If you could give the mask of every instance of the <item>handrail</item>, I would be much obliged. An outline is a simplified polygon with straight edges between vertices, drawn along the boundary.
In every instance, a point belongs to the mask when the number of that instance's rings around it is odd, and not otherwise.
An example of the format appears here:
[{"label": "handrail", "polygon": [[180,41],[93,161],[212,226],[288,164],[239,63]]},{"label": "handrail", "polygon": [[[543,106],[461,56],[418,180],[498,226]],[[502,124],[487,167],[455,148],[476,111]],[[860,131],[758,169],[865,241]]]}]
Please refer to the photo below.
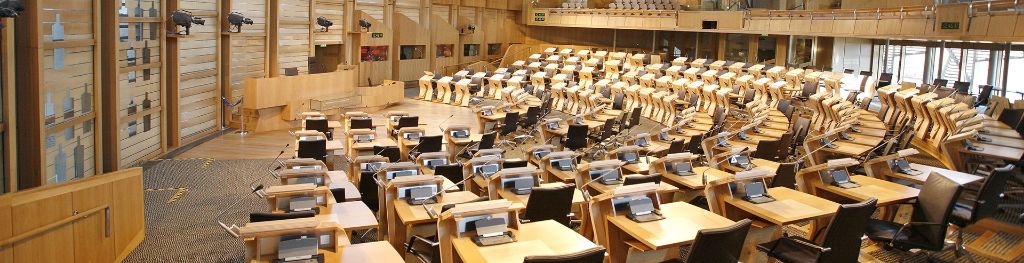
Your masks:
[{"label": "handrail", "polygon": [[81,213],[75,212],[75,214],[56,222],[45,225],[41,227],[35,228],[30,231],[17,235],[2,241],[0,241],[0,247],[8,246],[9,245],[39,234],[50,231],[57,228],[70,223],[87,217],[100,211],[105,211],[104,230],[105,236],[110,237],[110,214],[108,204],[85,211]]}]

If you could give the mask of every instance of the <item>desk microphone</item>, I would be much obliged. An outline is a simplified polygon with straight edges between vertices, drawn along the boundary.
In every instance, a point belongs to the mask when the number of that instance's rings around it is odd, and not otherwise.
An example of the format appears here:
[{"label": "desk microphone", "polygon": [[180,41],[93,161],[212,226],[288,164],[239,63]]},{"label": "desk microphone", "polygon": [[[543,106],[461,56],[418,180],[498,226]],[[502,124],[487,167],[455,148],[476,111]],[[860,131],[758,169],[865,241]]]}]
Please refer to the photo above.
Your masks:
[{"label": "desk microphone", "polygon": [[[706,172],[712,169],[718,169],[714,167],[716,167],[721,164],[729,160],[729,158],[727,157],[711,166],[708,166],[708,169],[705,169],[701,174],[702,181],[702,185],[706,185],[707,183],[707,179]],[[743,147],[739,152],[729,155],[734,155],[748,151],[751,147]]]},{"label": "desk microphone", "polygon": [[[280,160],[280,159],[290,146],[290,144],[286,144],[275,158],[270,164],[267,168],[275,178],[281,178],[277,175],[276,171],[282,168],[284,165]],[[279,165],[275,168],[270,168],[277,164]]]},{"label": "desk microphone", "polygon": [[608,175],[612,174],[612,172],[617,171],[620,169],[618,168],[614,169],[611,169],[603,173],[599,176],[595,178],[592,179],[580,187],[580,189],[584,197],[585,201],[589,201],[593,198],[592,197],[586,187],[595,182],[599,181]]},{"label": "desk microphone", "polygon": [[[221,217],[230,210],[239,204],[245,198],[237,198],[237,200],[225,209],[223,209],[215,215],[218,224],[229,234],[238,239],[239,235],[237,231],[239,229],[237,225],[233,224],[229,226],[223,222]],[[261,179],[258,177],[250,183],[249,186],[252,193],[262,197],[261,191],[265,188],[263,184],[255,184]],[[274,163],[278,163],[279,159],[290,145],[289,143],[284,148],[275,159],[275,160],[270,163],[272,167]],[[280,178],[276,175],[276,171],[282,168],[283,164],[273,169],[267,168],[276,178]]]},{"label": "desk microphone", "polygon": [[441,122],[438,126],[439,129],[442,134],[445,132],[444,128],[442,128],[445,123],[454,117],[454,114],[453,114],[448,117],[448,118]]},{"label": "desk microphone", "polygon": [[[794,161],[790,162],[783,163],[779,163],[780,167],[781,165],[785,165],[798,164],[803,163],[803,159],[808,157],[812,154],[816,153],[816,152],[825,148],[830,144],[838,140],[838,138],[834,139],[833,139],[827,143],[799,157],[794,159]],[[796,168],[799,169],[799,167]]]},{"label": "desk microphone", "polygon": [[[448,187],[444,188],[436,193],[424,199],[432,199],[453,188],[464,184],[475,177],[475,174],[471,174],[471,175],[456,183]],[[425,203],[420,203],[421,207],[427,212],[431,219],[434,219],[437,215],[436,211],[435,211],[430,207],[426,206]],[[497,161],[503,160],[505,159],[496,159],[484,163],[481,166],[489,165]]]},{"label": "desk microphone", "polygon": [[906,132],[910,130],[911,129],[903,129],[898,133],[891,138],[870,149],[866,154],[861,161],[862,162],[867,160],[871,157],[875,150],[876,150],[885,145],[892,143],[903,136]]}]

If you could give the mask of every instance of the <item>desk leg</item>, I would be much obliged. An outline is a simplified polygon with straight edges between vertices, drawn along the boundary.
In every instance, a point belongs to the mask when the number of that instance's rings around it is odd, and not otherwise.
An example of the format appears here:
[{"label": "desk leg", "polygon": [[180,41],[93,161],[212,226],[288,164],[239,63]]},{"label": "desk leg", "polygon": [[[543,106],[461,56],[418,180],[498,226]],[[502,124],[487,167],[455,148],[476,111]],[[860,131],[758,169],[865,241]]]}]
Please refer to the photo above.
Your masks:
[{"label": "desk leg", "polygon": [[593,226],[591,220],[590,212],[585,201],[578,206],[579,212],[575,212],[578,216],[580,218],[581,224],[578,230],[579,234],[587,239],[593,240],[594,236]]},{"label": "desk leg", "polygon": [[628,246],[625,244],[624,239],[629,235],[622,231],[619,227],[613,224],[608,224],[607,235],[608,244],[604,244],[607,248],[609,256],[607,261],[610,263],[622,263],[626,262],[629,250]]},{"label": "desk leg", "polygon": [[752,227],[746,238],[745,244],[741,254],[741,262],[749,263],[762,262],[768,262],[768,258],[766,254],[757,250],[757,245],[759,244],[768,242],[780,238],[784,227],[776,225],[773,225],[762,228],[756,227]]}]

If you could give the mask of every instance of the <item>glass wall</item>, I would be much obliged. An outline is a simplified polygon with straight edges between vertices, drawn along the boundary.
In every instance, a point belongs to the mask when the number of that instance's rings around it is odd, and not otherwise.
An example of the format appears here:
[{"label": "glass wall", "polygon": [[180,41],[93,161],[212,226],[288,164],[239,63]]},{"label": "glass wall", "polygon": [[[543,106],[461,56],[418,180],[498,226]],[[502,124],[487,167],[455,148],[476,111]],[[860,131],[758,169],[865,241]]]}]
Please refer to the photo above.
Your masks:
[{"label": "glass wall", "polygon": [[814,66],[815,56],[815,38],[806,36],[792,36],[791,38],[789,50],[789,63],[801,68],[803,67]]},{"label": "glass wall", "polygon": [[[947,80],[947,86],[951,87],[957,81],[970,83],[971,92],[976,93],[981,85],[994,85],[998,91],[1003,85],[1008,87],[1008,92],[1020,91],[1024,94],[1024,77],[1011,73],[1024,70],[1024,51],[1016,50],[1010,52],[1008,66],[1005,61],[1006,46],[1002,44],[983,43],[949,42],[945,43],[916,41],[893,41],[887,48],[885,44],[876,43],[875,50],[875,66],[881,72],[893,73],[893,83],[912,82],[918,84],[932,84],[934,80],[939,78]],[[1008,78],[1004,85],[1003,77]]]},{"label": "glass wall", "polygon": [[1009,53],[1008,73],[1006,79],[1006,85],[1007,97],[1011,99],[1024,99],[1024,74],[1013,74],[1016,72],[1024,72],[1024,51],[1018,51],[1014,50]]},{"label": "glass wall", "polygon": [[716,33],[698,33],[698,52],[694,58],[701,58],[716,59],[718,52],[718,38],[720,34]]},{"label": "glass wall", "polygon": [[746,34],[729,34],[727,35],[725,60],[732,61],[742,61],[746,62],[748,59],[750,44],[749,45],[750,36]]},{"label": "glass wall", "polygon": [[777,36],[758,36],[757,53],[757,61],[755,61],[759,63],[772,64],[780,64],[775,61],[776,56],[777,44]]}]

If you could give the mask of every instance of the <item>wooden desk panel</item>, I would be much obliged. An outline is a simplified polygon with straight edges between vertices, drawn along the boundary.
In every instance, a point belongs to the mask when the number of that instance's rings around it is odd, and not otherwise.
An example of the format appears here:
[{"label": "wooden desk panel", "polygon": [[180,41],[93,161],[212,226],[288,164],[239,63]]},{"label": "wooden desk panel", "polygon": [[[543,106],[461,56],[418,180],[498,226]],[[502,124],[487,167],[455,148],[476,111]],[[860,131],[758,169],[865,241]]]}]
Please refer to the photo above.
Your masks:
[{"label": "wooden desk panel", "polygon": [[525,257],[529,256],[552,255],[560,255],[574,253],[598,246],[574,231],[554,221],[549,220],[524,224],[520,224],[518,230],[514,229],[511,230],[517,241],[512,243],[485,247],[479,247],[468,237],[459,237],[452,240],[455,252],[461,262],[472,263],[522,263]]},{"label": "wooden desk panel", "polygon": [[751,203],[736,197],[730,197],[723,200],[726,204],[738,209],[745,211],[764,220],[777,225],[788,225],[822,217],[832,216],[837,210],[840,204],[792,189],[782,187],[768,188],[768,193],[777,201],[761,204],[757,204]]},{"label": "wooden desk panel", "polygon": [[851,180],[861,185],[861,187],[846,189],[831,185],[817,184],[817,188],[850,199],[861,202],[873,197],[878,199],[878,206],[884,206],[903,202],[917,198],[920,190],[915,188],[875,178],[858,175],[853,175]]},{"label": "wooden desk panel", "polygon": [[666,219],[649,222],[638,223],[628,218],[624,215],[620,215],[608,218],[609,224],[626,233],[642,243],[652,249],[658,249],[691,243],[696,237],[697,232],[702,229],[726,227],[736,222],[685,202],[676,202],[661,205],[660,211]]},{"label": "wooden desk panel", "polygon": [[711,182],[731,175],[731,173],[708,167],[694,167],[693,169],[694,175],[683,176],[672,174],[662,176],[662,181],[678,187],[681,189],[691,189],[695,190],[704,188],[702,173],[707,176],[707,182]]},{"label": "wooden desk panel", "polygon": [[378,227],[378,222],[373,212],[362,202],[357,201],[355,202],[334,203],[321,210],[319,215],[316,216],[317,220],[324,221],[331,221],[336,222],[338,226],[347,231],[366,230]]},{"label": "wooden desk panel", "polygon": [[405,262],[401,254],[386,242],[382,241],[375,242],[344,246],[338,249],[338,261],[329,261],[325,260],[325,262],[358,262],[401,263]]},{"label": "wooden desk panel", "polygon": [[920,172],[920,174],[912,175],[896,172],[889,175],[891,177],[906,180],[916,184],[923,184],[932,173],[947,177],[956,182],[963,185],[984,179],[983,177],[971,174],[946,169],[937,167],[914,163],[910,163],[911,168]]}]

